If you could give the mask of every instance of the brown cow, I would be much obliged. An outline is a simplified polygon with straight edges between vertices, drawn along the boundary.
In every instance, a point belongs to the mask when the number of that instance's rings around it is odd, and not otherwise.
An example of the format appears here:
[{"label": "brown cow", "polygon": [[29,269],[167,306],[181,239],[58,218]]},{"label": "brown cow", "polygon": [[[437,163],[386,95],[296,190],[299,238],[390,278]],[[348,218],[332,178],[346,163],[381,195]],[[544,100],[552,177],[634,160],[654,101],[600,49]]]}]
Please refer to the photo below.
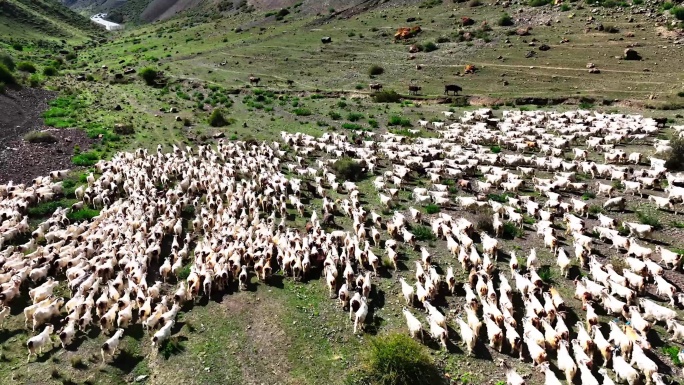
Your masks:
[{"label": "brown cow", "polygon": [[378,83],[371,83],[369,86],[371,90],[376,92],[381,91],[383,87],[382,84]]},{"label": "brown cow", "polygon": [[257,87],[260,81],[261,81],[260,77],[258,77],[250,76],[249,79],[250,84],[255,84]]}]

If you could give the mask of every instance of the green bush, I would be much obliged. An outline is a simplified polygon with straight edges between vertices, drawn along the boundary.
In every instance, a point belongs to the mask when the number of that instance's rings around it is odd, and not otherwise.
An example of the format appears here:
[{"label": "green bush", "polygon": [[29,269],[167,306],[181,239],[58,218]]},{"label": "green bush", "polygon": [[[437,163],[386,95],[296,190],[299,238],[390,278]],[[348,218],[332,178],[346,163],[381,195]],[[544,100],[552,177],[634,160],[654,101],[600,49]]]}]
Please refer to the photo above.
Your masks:
[{"label": "green bush", "polygon": [[175,355],[180,354],[185,351],[185,347],[181,343],[181,342],[177,336],[172,336],[172,337],[162,342],[159,348],[159,352],[165,359],[169,359],[171,356]]},{"label": "green bush", "polygon": [[418,385],[433,385],[443,383],[438,369],[426,348],[404,333],[392,332],[393,333],[370,339],[370,344],[362,354],[360,369],[356,372],[352,372],[346,382],[356,384],[383,385],[401,385],[405,384]]},{"label": "green bush", "polygon": [[374,119],[369,119],[368,122],[369,126],[373,128],[377,128],[379,127],[379,123]]},{"label": "green bush", "polygon": [[674,346],[664,346],[662,349],[663,353],[669,357],[672,361],[675,366],[680,366],[683,364],[679,359],[678,355],[680,350],[678,347]]},{"label": "green bush", "polygon": [[546,5],[550,3],[552,1],[548,0],[530,0],[529,3],[530,6],[534,7],[538,7]]},{"label": "green bush", "polygon": [[308,116],[312,115],[312,113],[309,109],[303,108],[297,108],[292,112],[297,116]]},{"label": "green bush", "polygon": [[227,125],[228,123],[220,109],[215,109],[211,114],[208,120],[209,125],[213,127],[222,127]]},{"label": "green bush", "polygon": [[79,210],[71,212],[72,213],[67,214],[67,218],[73,222],[79,222],[92,219],[100,214],[100,211],[98,210],[87,208],[83,208]]},{"label": "green bush", "polygon": [[24,140],[31,143],[54,143],[58,141],[51,133],[43,131],[33,131],[28,133],[24,136]]},{"label": "green bush", "polygon": [[394,115],[392,116],[391,116],[388,122],[388,126],[392,126],[411,127],[412,125],[409,119],[407,118],[403,118],[399,116]]},{"label": "green bush", "polygon": [[664,3],[663,2],[662,9],[665,10],[669,10],[673,8],[675,3],[668,1]]},{"label": "green bush", "polygon": [[553,274],[551,268],[548,266],[542,266],[536,270],[537,273],[540,278],[543,282],[547,284],[551,284],[553,281]]},{"label": "green bush", "polygon": [[43,75],[48,76],[54,76],[58,75],[58,70],[54,67],[50,66],[43,68]]},{"label": "green bush", "polygon": [[71,61],[75,60],[77,58],[77,54],[72,52],[70,53],[68,53],[65,57],[66,60]]},{"label": "green bush", "polygon": [[676,18],[681,21],[684,21],[684,7],[678,7],[680,6],[670,9],[670,13]]},{"label": "green bush", "polygon": [[16,66],[13,59],[9,55],[5,54],[0,54],[0,64],[3,64],[10,72],[15,70]]},{"label": "green bush", "polygon": [[434,204],[429,204],[425,206],[425,212],[428,214],[435,214],[440,212],[440,207]]},{"label": "green bush", "polygon": [[59,208],[68,207],[71,203],[64,201],[51,201],[47,202],[44,202],[37,205],[28,209],[28,215],[33,218],[38,218],[50,216]]},{"label": "green bush", "polygon": [[332,120],[340,120],[342,117],[342,115],[334,111],[330,111],[329,114]]},{"label": "green bush", "polygon": [[511,238],[515,238],[516,237],[520,238],[524,236],[524,231],[511,222],[505,222],[503,226],[503,230],[504,236]]},{"label": "green bush", "polygon": [[360,120],[364,117],[364,115],[360,113],[356,113],[352,112],[348,114],[347,119],[348,120],[352,122],[356,122]]},{"label": "green bush", "polygon": [[669,170],[680,171],[684,170],[684,139],[677,138],[673,138],[670,143],[672,150],[667,154],[665,166]]},{"label": "green bush", "polygon": [[0,64],[0,82],[10,85],[12,84],[16,84],[16,81],[10,70],[3,64]]},{"label": "green bush", "polygon": [[13,43],[13,45],[12,46],[14,50],[18,51],[22,51],[23,49],[23,45],[20,43]]},{"label": "green bush", "polygon": [[433,42],[427,42],[423,44],[423,48],[424,52],[432,52],[437,50],[438,48],[438,46]]},{"label": "green bush", "polygon": [[376,92],[372,95],[374,102],[379,103],[399,103],[401,100],[401,96],[396,92],[392,90]]},{"label": "green bush", "polygon": [[[560,10],[562,12],[566,12],[570,10],[572,8],[569,5],[564,3],[564,4],[561,5]],[[638,1],[642,1],[640,0],[635,0]]]},{"label": "green bush", "polygon": [[659,218],[660,215],[657,210],[649,206],[645,206],[638,209],[635,213],[640,223],[651,226],[656,230],[662,228]]},{"label": "green bush", "polygon": [[364,173],[363,168],[361,164],[348,157],[344,157],[337,160],[332,166],[333,170],[337,176],[343,179],[351,181],[355,181],[361,179]]},{"label": "green bush", "polygon": [[497,22],[497,25],[502,26],[510,26],[514,25],[514,22],[510,15],[509,15],[506,13],[500,17]]},{"label": "green bush", "polygon": [[72,158],[72,163],[77,166],[81,166],[88,167],[94,165],[99,159],[99,155],[94,152],[85,152],[87,153],[82,153],[73,157]]},{"label": "green bush", "polygon": [[378,76],[383,74],[384,72],[384,68],[378,65],[372,65],[369,69],[368,74],[369,72],[369,76]]},{"label": "green bush", "polygon": [[497,154],[501,152],[501,147],[499,146],[492,146],[490,149],[492,153],[493,153]]},{"label": "green bush", "polygon": [[342,123],[342,128],[345,129],[356,131],[357,130],[363,130],[363,126],[353,123],[344,123],[343,125]]},{"label": "green bush", "polygon": [[418,241],[432,241],[436,239],[436,238],[430,227],[422,226],[417,226],[412,229],[412,232]]},{"label": "green bush", "polygon": [[139,71],[139,76],[144,80],[146,84],[151,86],[155,84],[155,81],[158,75],[158,73],[154,68],[146,67]]}]

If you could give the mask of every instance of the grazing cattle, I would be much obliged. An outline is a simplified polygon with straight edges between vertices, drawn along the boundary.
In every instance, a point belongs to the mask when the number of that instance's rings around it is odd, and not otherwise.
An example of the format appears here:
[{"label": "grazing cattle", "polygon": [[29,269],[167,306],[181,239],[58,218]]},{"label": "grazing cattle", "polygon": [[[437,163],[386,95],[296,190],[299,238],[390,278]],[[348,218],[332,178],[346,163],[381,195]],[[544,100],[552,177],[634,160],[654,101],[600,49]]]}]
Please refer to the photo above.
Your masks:
[{"label": "grazing cattle", "polygon": [[378,92],[382,90],[383,88],[382,84],[378,83],[371,83],[369,86],[371,90],[371,91]]},{"label": "grazing cattle", "polygon": [[321,41],[324,44],[328,44],[332,42],[332,38],[330,37],[323,37],[322,36]]},{"label": "grazing cattle", "polygon": [[458,93],[462,91],[462,87],[459,86],[454,84],[448,84],[444,86],[444,94],[448,95],[450,91],[454,93],[454,95],[458,95]]},{"label": "grazing cattle", "polygon": [[419,91],[421,91],[422,87],[413,85],[409,85],[408,87],[409,95],[418,95]]},{"label": "grazing cattle", "polygon": [[258,86],[259,82],[261,81],[260,77],[249,76],[249,83]]}]

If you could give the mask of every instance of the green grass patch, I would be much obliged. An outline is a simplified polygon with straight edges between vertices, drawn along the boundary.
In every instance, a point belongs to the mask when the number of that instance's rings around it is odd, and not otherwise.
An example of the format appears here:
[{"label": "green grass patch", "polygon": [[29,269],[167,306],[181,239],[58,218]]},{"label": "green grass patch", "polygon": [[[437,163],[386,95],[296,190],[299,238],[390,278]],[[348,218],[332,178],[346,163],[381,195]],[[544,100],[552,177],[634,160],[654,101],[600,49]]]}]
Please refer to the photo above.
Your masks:
[{"label": "green grass patch", "polygon": [[360,130],[364,130],[364,127],[358,124],[352,123],[343,123],[342,126],[343,129],[354,130],[352,131]]},{"label": "green grass patch", "polygon": [[373,100],[377,103],[399,103],[401,100],[401,96],[396,91],[392,90],[386,90],[388,91],[375,92],[372,96]]},{"label": "green grass patch", "polygon": [[506,236],[510,238],[522,238],[524,235],[524,230],[518,227],[514,224],[511,222],[505,222],[503,225],[503,230],[504,236]]},{"label": "green grass patch", "polygon": [[434,241],[436,238],[430,227],[420,225],[413,228],[412,231],[418,241]]},{"label": "green grass patch", "polygon": [[17,69],[20,71],[30,73],[35,73],[37,70],[34,64],[30,62],[24,61],[26,62],[19,62],[17,65]]},{"label": "green grass patch", "polygon": [[530,6],[534,7],[538,7],[550,4],[552,2],[549,0],[530,0],[529,3]]},{"label": "green grass patch", "polygon": [[0,64],[0,82],[4,83],[5,84],[15,84],[16,80],[9,69],[3,64]]},{"label": "green grass patch", "polygon": [[71,212],[67,214],[67,218],[73,222],[81,222],[86,220],[90,220],[99,215],[100,214],[100,210],[93,209],[89,208],[83,208],[76,211]]},{"label": "green grass patch", "polygon": [[509,14],[505,13],[498,19],[497,24],[497,25],[502,26],[510,26],[514,25],[514,22],[512,18]]},{"label": "green grass patch", "polygon": [[69,207],[76,201],[72,200],[73,201],[66,200],[60,200],[56,201],[43,202],[37,205],[28,209],[28,213],[29,217],[34,218],[41,218],[51,216],[58,208]]},{"label": "green grass patch", "polygon": [[354,181],[361,179],[365,175],[362,165],[349,157],[344,157],[337,160],[332,166],[334,173],[339,177],[345,180]]},{"label": "green grass patch", "polygon": [[297,116],[308,116],[312,115],[312,113],[309,109],[303,108],[297,108],[292,112]]},{"label": "green grass patch", "polygon": [[663,228],[659,218],[659,213],[653,208],[649,206],[645,206],[637,209],[635,213],[640,223],[652,226],[655,230]]},{"label": "green grass patch", "polygon": [[412,125],[409,119],[408,118],[404,118],[396,115],[392,115],[394,116],[391,116],[388,122],[388,126],[392,126],[411,127]]},{"label": "green grass patch", "polygon": [[58,69],[52,66],[49,66],[42,69],[44,70],[42,71],[43,75],[47,76],[49,77],[56,76],[59,74]]},{"label": "green grass patch", "polygon": [[91,151],[75,155],[72,159],[72,163],[77,166],[81,166],[86,167],[92,166],[98,162],[100,158],[96,152]]},{"label": "green grass patch", "polygon": [[680,361],[678,356],[680,351],[679,347],[675,346],[663,346],[662,349],[663,353],[671,359],[674,365],[679,366],[683,365],[681,361]]},{"label": "green grass patch", "polygon": [[488,194],[488,199],[501,203],[507,203],[509,195],[510,196],[515,196],[512,194],[508,193],[505,193],[501,194]]},{"label": "green grass patch", "polygon": [[364,118],[364,114],[352,112],[348,114],[347,119],[348,120],[352,122],[356,122]]},{"label": "green grass patch", "polygon": [[674,221],[672,221],[671,224],[673,227],[681,229],[684,229],[684,222]]},{"label": "green grass patch", "polygon": [[427,214],[436,214],[440,212],[440,207],[437,205],[433,204],[429,204],[425,206],[424,209]]},{"label": "green grass patch", "polygon": [[389,334],[370,339],[369,346],[362,352],[361,365],[359,370],[351,374],[347,380],[347,384],[392,385],[408,384],[415,385],[430,385],[442,383],[440,373],[427,349],[403,332],[394,332]]},{"label": "green grass patch", "polygon": [[553,273],[550,267],[551,266],[546,265],[542,266],[536,271],[539,276],[544,283],[549,284],[553,282]]},{"label": "green grass patch", "polygon": [[496,154],[501,152],[501,147],[499,146],[493,146],[490,148],[491,152]]},{"label": "green grass patch", "polygon": [[596,194],[595,193],[591,191],[586,191],[581,197],[581,199],[586,201],[587,200],[594,199],[596,198]]}]

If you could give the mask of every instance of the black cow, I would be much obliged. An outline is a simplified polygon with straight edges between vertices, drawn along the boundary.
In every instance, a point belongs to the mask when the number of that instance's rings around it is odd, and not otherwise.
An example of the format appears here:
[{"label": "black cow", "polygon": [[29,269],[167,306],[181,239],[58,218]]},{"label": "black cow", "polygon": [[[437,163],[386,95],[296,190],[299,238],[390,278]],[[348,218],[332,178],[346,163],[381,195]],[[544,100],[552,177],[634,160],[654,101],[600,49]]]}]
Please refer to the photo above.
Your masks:
[{"label": "black cow", "polygon": [[422,88],[423,87],[413,85],[409,85],[408,89],[409,91],[409,95],[418,95],[418,93]]},{"label": "black cow", "polygon": [[444,92],[447,96],[449,93],[449,92],[453,92],[455,94],[453,95],[458,95],[458,93],[462,91],[462,87],[459,86],[454,84],[449,84],[444,86]]}]

